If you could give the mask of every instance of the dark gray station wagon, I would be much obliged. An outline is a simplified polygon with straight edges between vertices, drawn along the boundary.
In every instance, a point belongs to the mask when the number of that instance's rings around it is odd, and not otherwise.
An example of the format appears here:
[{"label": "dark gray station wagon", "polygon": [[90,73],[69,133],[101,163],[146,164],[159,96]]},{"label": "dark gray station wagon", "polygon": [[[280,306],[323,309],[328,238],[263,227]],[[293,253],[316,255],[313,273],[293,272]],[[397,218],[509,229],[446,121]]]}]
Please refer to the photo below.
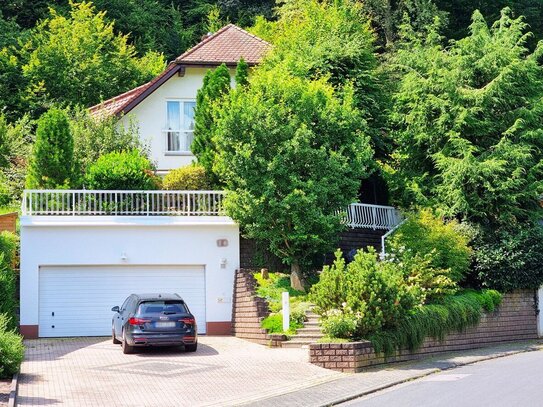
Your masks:
[{"label": "dark gray station wagon", "polygon": [[115,313],[112,320],[112,338],[114,344],[122,344],[123,354],[133,353],[135,347],[154,346],[183,346],[186,351],[193,352],[197,350],[197,327],[196,322],[187,305],[178,294],[132,294],[124,302],[120,308],[116,306],[111,309]]}]

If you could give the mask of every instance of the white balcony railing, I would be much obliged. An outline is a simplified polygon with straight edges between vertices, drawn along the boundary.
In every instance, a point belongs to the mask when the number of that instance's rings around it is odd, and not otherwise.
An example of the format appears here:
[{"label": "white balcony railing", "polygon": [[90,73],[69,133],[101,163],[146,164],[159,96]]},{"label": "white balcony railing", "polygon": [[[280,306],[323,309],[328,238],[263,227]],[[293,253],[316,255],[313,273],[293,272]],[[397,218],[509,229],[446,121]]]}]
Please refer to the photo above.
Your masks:
[{"label": "white balcony railing", "polygon": [[354,228],[365,228],[390,230],[392,229],[402,222],[403,218],[401,214],[395,207],[366,204],[354,203],[349,205],[346,216],[346,222],[349,227]]},{"label": "white balcony railing", "polygon": [[22,215],[31,215],[80,216],[84,215],[97,216],[162,216],[166,215],[189,216],[218,216],[223,214],[223,205],[224,191],[131,191],[109,190],[27,190],[23,192],[22,209]]}]

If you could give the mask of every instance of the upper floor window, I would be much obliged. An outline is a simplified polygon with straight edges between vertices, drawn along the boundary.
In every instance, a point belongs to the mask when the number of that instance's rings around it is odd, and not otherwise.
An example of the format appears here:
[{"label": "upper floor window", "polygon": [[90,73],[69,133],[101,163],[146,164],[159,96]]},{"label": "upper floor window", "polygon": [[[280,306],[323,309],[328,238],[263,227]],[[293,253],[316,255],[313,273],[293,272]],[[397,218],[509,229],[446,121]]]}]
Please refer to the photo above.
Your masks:
[{"label": "upper floor window", "polygon": [[166,138],[166,152],[181,152],[185,153],[190,152],[190,147],[193,141],[194,119],[194,110],[196,105],[196,101],[167,101],[167,107],[166,128],[165,132]]}]

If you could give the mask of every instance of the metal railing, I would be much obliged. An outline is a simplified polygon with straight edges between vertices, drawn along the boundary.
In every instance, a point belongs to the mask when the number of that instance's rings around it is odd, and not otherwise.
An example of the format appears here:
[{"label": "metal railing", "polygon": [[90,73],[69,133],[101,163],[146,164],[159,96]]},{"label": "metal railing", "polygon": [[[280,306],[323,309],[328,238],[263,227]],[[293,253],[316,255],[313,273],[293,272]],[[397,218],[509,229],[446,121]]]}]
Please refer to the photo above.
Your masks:
[{"label": "metal railing", "polygon": [[388,206],[373,205],[369,204],[354,203],[349,205],[346,215],[346,224],[352,228],[363,228],[392,230],[392,229],[402,222],[403,218],[400,212],[396,208]]},{"label": "metal railing", "polygon": [[27,190],[23,192],[22,207],[22,215],[89,216],[163,216],[167,215],[188,216],[216,216],[223,215],[223,199],[226,192],[220,191],[167,191],[163,190],[151,191],[94,190]]}]

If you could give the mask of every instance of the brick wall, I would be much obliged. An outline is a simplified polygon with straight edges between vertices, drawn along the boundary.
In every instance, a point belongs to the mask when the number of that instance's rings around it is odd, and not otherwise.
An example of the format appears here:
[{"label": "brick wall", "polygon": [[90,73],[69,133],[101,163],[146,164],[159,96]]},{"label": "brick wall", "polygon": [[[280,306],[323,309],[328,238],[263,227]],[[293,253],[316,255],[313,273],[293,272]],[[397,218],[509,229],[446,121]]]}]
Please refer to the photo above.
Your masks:
[{"label": "brick wall", "polygon": [[[265,247],[260,246],[253,240],[240,237],[240,267],[246,269],[257,269],[265,267],[272,271],[277,271],[284,270],[287,266],[284,265],[279,258],[270,253]],[[339,239],[338,246],[346,256],[352,249],[356,250],[370,246],[374,247],[377,251],[381,251],[381,237],[387,230],[357,229],[348,229],[340,234]],[[334,257],[332,252],[324,257],[324,263],[328,264],[332,262]]]},{"label": "brick wall", "polygon": [[16,212],[12,212],[14,213],[9,213],[0,215],[0,232],[4,231],[8,231],[14,233],[16,232],[16,223],[18,215]]},{"label": "brick wall", "polygon": [[446,352],[479,348],[506,342],[534,339],[538,338],[537,327],[537,305],[534,290],[523,290],[504,295],[502,305],[493,313],[483,315],[479,324],[473,327],[468,328],[463,332],[457,332],[446,336],[443,341],[430,338],[426,339],[420,349],[414,352],[405,350],[385,359],[382,354],[376,354],[370,342],[366,341],[337,344],[310,344],[310,362],[325,368],[346,372],[356,372],[368,367],[381,364],[413,360]]},{"label": "brick wall", "polygon": [[280,259],[269,252],[265,246],[259,245],[254,239],[246,239],[240,236],[240,267],[243,269],[259,269],[264,267],[269,269],[271,271],[281,271],[287,267],[282,263]]},{"label": "brick wall", "polygon": [[272,346],[280,346],[280,342],[286,340],[285,335],[269,335],[266,330],[260,327],[261,321],[270,314],[269,306],[266,300],[255,295],[256,280],[253,276],[253,272],[245,269],[240,269],[236,271],[234,286],[233,303],[233,319],[232,332],[234,336],[261,344]]}]

